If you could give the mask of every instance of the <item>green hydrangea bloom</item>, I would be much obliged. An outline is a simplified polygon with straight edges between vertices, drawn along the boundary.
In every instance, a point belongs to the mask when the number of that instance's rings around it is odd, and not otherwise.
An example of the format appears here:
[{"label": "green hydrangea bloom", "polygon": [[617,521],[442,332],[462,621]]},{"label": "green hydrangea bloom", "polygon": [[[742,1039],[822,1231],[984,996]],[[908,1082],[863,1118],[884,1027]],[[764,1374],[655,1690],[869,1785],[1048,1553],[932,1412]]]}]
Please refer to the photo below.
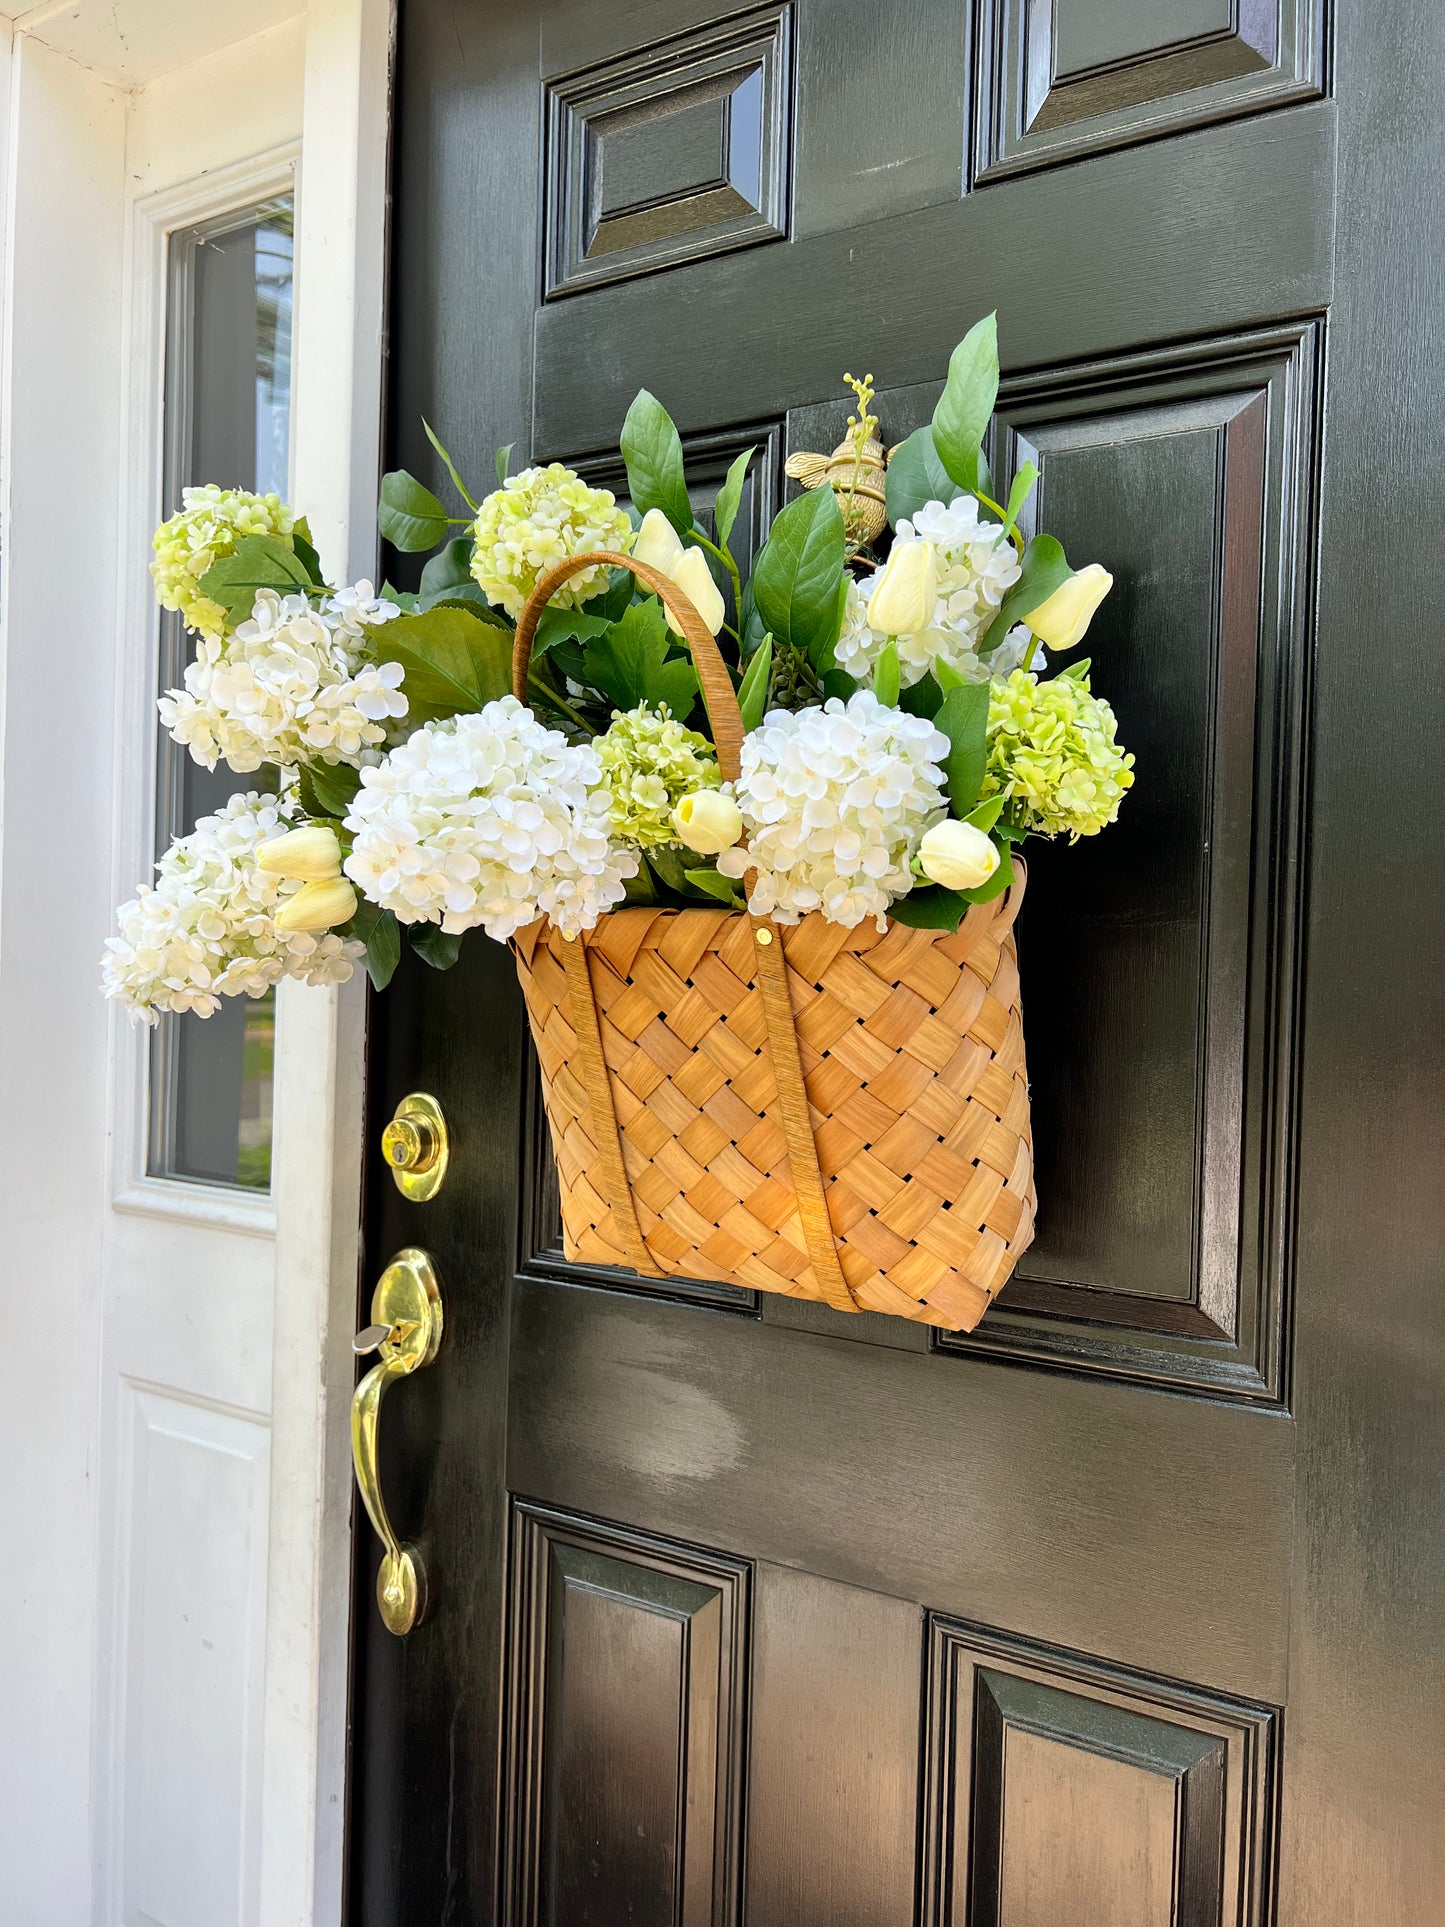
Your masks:
[{"label": "green hydrangea bloom", "polygon": [[621,841],[647,850],[679,841],[671,815],[678,801],[692,791],[721,788],[721,778],[714,749],[704,736],[673,720],[664,705],[654,711],[645,704],[628,712],[614,712],[610,728],[594,742],[610,798],[613,833]]},{"label": "green hydrangea bloom", "polygon": [[226,611],[199,591],[200,580],[217,560],[232,553],[243,538],[256,533],[290,537],[295,519],[291,510],[275,492],[261,496],[241,489],[224,490],[214,484],[182,490],[183,507],[157,529],[153,538],[154,557],[150,566],[160,606],[180,613],[187,628],[210,637],[224,634]]},{"label": "green hydrangea bloom", "polygon": [[[562,559],[597,549],[628,552],[633,532],[629,518],[609,490],[592,488],[560,463],[525,469],[483,500],[474,524],[471,573],[488,598],[516,620],[539,576]],[[574,577],[551,599],[556,606],[577,607],[606,587],[607,569],[598,566]]]},{"label": "green hydrangea bloom", "polygon": [[1023,827],[1046,834],[1068,833],[1071,840],[1096,833],[1115,820],[1123,794],[1133,783],[1134,756],[1121,750],[1116,740],[1116,719],[1108,703],[1091,693],[1086,675],[1065,674],[1042,683],[1033,673],[1018,668],[1005,680],[992,683],[988,727],[988,758],[982,796],[1004,795],[1010,816]]}]

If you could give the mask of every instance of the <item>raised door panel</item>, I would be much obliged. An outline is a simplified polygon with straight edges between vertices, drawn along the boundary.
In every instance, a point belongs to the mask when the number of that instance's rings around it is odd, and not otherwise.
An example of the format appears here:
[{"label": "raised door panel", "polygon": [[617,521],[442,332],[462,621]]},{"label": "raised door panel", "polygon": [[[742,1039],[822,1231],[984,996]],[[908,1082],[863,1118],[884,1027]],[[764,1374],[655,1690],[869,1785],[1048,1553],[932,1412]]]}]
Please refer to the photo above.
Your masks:
[{"label": "raised door panel", "polygon": [[260,1863],[261,1681],[264,1636],[270,1431],[265,1419],[126,1381],[121,1400],[120,1574],[124,1702],[108,1788],[116,1853],[111,1905],[127,1927],[243,1927],[255,1918]]},{"label": "raised door panel", "polygon": [[792,9],[784,4],[763,8],[613,59],[548,84],[548,164],[545,188],[546,292],[554,296],[765,240],[785,238],[788,228]]},{"label": "raised door panel", "polygon": [[926,1927],[1194,1927],[1255,1927],[1269,1918],[1277,1716],[1272,1709],[1129,1673],[937,1619],[929,1637],[929,1718],[922,1878]]},{"label": "raised door panel", "polygon": [[1153,137],[1196,123],[1254,112],[1307,98],[1321,90],[1323,27],[1320,0],[1058,0],[980,0],[976,67],[976,104],[972,160],[974,185],[1100,150]]},{"label": "raised door panel", "polygon": [[621,1919],[646,1927],[720,1927],[737,1919],[750,1572],[748,1564],[520,1503],[514,1509],[509,1697],[513,1717],[509,1769],[511,1833],[507,1919],[531,1927],[611,1927]]}]

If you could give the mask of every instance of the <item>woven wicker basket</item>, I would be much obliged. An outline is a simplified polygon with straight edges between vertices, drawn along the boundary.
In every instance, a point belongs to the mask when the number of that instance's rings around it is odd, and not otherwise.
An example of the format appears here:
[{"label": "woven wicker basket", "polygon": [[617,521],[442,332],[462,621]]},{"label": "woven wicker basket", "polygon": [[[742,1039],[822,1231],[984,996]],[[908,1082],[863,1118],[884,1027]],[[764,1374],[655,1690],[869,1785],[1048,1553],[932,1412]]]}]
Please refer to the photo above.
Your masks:
[{"label": "woven wicker basket", "polygon": [[[544,920],[517,935],[513,947],[542,1071],[544,1100],[559,1171],[565,1254],[574,1260],[789,1293],[848,1311],[876,1310],[959,1331],[973,1329],[1032,1238],[1035,1206],[1028,1094],[1013,925],[1025,883],[1019,866],[1007,894],[970,910],[957,932],[837,927],[814,913],[792,929],[727,909],[620,909],[573,943]],[[663,575],[623,556],[601,552],[572,558],[542,576],[518,623],[513,666],[516,694],[525,701],[532,635],[543,606],[570,576],[599,563],[628,568],[669,600],[696,659],[724,777],[736,778],[743,731],[731,680],[702,618]]]}]

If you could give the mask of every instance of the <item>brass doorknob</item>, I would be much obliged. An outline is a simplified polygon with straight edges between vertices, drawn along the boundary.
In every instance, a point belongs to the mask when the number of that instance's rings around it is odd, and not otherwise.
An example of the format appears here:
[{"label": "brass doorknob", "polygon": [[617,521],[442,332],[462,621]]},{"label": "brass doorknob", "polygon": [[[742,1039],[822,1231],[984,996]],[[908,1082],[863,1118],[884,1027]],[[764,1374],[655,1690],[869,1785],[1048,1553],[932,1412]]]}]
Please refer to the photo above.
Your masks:
[{"label": "brass doorknob", "polygon": [[430,1364],[437,1355],[443,1333],[443,1315],[436,1272],[427,1253],[408,1247],[396,1255],[377,1282],[371,1305],[372,1323],[356,1336],[353,1347],[360,1353],[378,1351],[379,1361],[358,1384],[352,1400],[351,1415],[354,1470],[360,1495],[384,1549],[377,1580],[378,1607],[387,1630],[404,1636],[423,1619],[427,1605],[427,1575],[417,1547],[397,1539],[381,1492],[378,1442],[381,1404],[391,1382]]},{"label": "brass doorknob", "polygon": [[383,1156],[401,1193],[412,1201],[425,1201],[436,1195],[444,1179],[449,1157],[449,1135],[440,1104],[427,1093],[411,1093],[402,1099],[391,1121],[384,1128],[381,1141]]}]

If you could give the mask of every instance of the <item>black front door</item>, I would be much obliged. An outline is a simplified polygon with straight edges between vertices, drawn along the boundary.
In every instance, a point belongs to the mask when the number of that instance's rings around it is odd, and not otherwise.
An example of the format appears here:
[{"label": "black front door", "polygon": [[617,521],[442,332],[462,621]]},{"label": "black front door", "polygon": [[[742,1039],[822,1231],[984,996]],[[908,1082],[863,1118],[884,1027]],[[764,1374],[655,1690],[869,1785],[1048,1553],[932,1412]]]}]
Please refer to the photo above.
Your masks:
[{"label": "black front door", "polygon": [[404,1202],[377,1160],[369,1191],[367,1287],[398,1246],[433,1254],[447,1311],[442,1355],[387,1404],[383,1471],[394,1518],[428,1552],[433,1616],[403,1643],[378,1623],[369,1534],[358,1569],[351,1912],[356,1927],[505,1922],[866,1927],[1423,1927],[1442,1918],[1442,1566],[1435,1497],[1443,1371],[1434,999],[1439,737],[1427,720],[1435,618],[1426,519],[1440,363],[1414,350],[1439,301],[1426,244],[1433,100],[1427,3],[1342,20],[1334,49],[1316,1],[781,0],[730,13],[711,0],[402,0],[395,156],[390,459],[444,486],[421,433],[424,414],[475,477],[501,443],[620,481],[617,435],[633,392],[649,386],[679,421],[698,485],[757,443],[741,520],[756,542],[784,496],[787,453],[832,448],[845,417],[841,374],[872,369],[890,444],[928,418],[953,342],[996,307],[1005,366],[1000,432],[1043,469],[1041,521],[1117,579],[1089,645],[1138,773],[1116,830],[1035,859],[1019,931],[1040,1200],[1037,1243],[974,1335],[567,1264],[513,959],[476,933],[445,977],[409,961],[372,1013],[371,1138],[408,1090],[434,1092],[452,1124],[452,1166],[434,1201]]}]

